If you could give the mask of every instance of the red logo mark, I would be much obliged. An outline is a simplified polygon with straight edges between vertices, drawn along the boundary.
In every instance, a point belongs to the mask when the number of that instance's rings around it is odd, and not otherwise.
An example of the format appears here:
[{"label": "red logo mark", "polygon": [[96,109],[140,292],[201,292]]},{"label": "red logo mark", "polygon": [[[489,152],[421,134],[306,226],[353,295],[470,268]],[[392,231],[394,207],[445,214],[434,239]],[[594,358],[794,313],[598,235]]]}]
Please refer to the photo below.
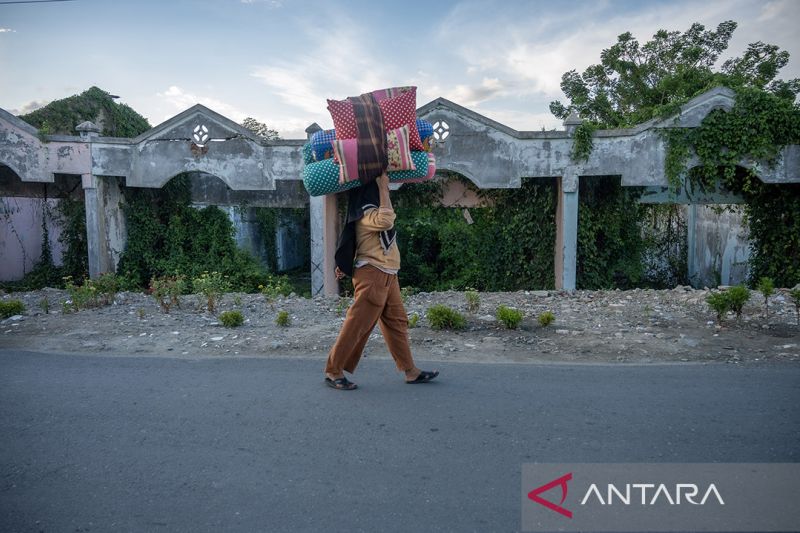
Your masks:
[{"label": "red logo mark", "polygon": [[[566,483],[572,479],[572,472],[565,475],[535,489],[528,494],[528,498],[535,502],[563,515],[568,518],[572,518],[573,513],[560,505],[564,503],[567,496],[568,488]],[[562,492],[561,500],[558,505],[550,501],[546,500],[538,495],[560,485]]]}]

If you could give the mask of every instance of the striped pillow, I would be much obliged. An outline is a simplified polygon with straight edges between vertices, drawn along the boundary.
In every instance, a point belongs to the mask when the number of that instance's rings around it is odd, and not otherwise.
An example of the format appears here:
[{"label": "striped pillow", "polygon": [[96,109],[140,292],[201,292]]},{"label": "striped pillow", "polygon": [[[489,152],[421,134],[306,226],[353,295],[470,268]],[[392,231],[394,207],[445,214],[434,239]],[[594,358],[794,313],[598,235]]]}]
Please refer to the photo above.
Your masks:
[{"label": "striped pillow", "polygon": [[[409,145],[409,129],[407,125],[387,132],[387,152],[388,164],[387,171],[416,170]],[[339,183],[344,184],[358,179],[358,164],[357,139],[337,139],[332,142],[334,158],[340,169],[339,178]]]}]

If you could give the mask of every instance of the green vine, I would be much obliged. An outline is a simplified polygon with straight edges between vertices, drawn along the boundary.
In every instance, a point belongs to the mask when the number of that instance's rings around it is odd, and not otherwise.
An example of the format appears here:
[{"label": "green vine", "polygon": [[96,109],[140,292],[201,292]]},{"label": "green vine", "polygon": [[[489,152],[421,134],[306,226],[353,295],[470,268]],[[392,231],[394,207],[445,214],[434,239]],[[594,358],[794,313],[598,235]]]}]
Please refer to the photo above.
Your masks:
[{"label": "green vine", "polygon": [[584,122],[576,127],[572,136],[573,140],[572,150],[570,155],[572,160],[577,163],[587,161],[593,149],[593,136],[598,127],[595,123],[589,122]]},{"label": "green vine", "polygon": [[[665,172],[671,188],[677,191],[687,179],[702,188],[710,189],[720,185],[726,189],[741,195],[745,202],[745,218],[748,224],[751,242],[751,283],[763,276],[773,277],[779,285],[792,286],[800,280],[800,199],[797,184],[770,185],[761,181],[757,174],[773,167],[778,161],[782,149],[789,144],[800,144],[800,107],[789,98],[783,98],[759,89],[738,88],[734,107],[730,111],[712,110],[698,128],[676,128],[663,131],[666,143]],[[686,167],[693,154],[700,163],[690,170]],[[743,162],[751,168],[742,167]]]},{"label": "green vine", "polygon": [[59,100],[54,101],[43,107],[25,115],[20,115],[21,119],[38,128],[41,136],[53,134],[75,135],[75,127],[80,123],[88,120],[98,124],[102,123],[102,135],[114,137],[134,137],[150,129],[150,125],[144,117],[125,104],[117,104],[109,93],[96,87],[92,87],[83,93]]},{"label": "green vine", "polygon": [[174,178],[161,189],[124,189],[126,203],[124,207],[128,229],[128,241],[118,266],[118,273],[132,281],[138,287],[146,287],[151,278],[169,275],[181,274],[190,279],[199,278],[203,272],[217,272],[227,277],[233,290],[255,292],[266,277],[266,273],[257,260],[237,247],[234,237],[234,228],[227,215],[215,206],[198,209],[191,206],[190,181],[186,174]]}]

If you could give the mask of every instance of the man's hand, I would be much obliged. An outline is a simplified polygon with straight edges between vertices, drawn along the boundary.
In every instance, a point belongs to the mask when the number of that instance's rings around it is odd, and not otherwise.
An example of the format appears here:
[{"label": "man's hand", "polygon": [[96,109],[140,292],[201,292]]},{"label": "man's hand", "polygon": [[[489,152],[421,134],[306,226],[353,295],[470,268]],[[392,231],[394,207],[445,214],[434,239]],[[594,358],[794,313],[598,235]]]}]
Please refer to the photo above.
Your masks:
[{"label": "man's hand", "polygon": [[335,276],[337,280],[340,280],[344,278],[345,276],[345,274],[340,270],[338,266],[336,267],[335,268]]},{"label": "man's hand", "polygon": [[379,188],[388,190],[389,180],[388,176],[386,172],[385,171],[382,175],[377,178],[376,179]]}]

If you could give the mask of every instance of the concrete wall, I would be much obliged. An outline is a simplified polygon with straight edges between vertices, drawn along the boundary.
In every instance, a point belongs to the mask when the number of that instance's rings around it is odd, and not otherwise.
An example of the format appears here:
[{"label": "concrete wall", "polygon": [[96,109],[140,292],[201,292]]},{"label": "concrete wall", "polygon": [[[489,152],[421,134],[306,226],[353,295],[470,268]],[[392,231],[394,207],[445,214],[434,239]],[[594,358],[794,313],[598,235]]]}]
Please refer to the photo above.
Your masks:
[{"label": "concrete wall", "polygon": [[[22,279],[26,273],[30,272],[41,256],[43,231],[42,226],[43,218],[46,218],[54,264],[60,265],[62,261],[63,247],[58,240],[62,230],[54,218],[59,200],[51,199],[46,201],[47,209],[44,208],[45,202],[42,198],[5,197],[0,199],[0,281],[13,281]],[[46,217],[48,210],[51,215]]]},{"label": "concrete wall", "polygon": [[722,206],[692,205],[688,207],[688,266],[690,283],[695,287],[715,287],[719,285],[735,285],[746,282],[748,274],[748,264],[750,253],[750,244],[746,228],[742,222],[742,206],[732,205]]}]

